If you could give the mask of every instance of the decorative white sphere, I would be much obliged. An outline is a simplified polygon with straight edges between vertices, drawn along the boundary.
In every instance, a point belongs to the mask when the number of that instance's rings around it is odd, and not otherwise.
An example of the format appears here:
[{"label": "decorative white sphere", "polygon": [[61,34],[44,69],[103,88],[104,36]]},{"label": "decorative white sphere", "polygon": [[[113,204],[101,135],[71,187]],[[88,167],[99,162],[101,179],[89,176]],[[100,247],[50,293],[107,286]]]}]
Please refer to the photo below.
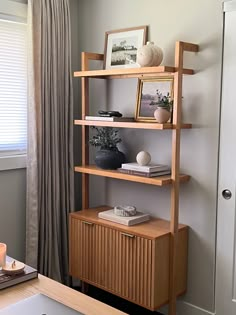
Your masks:
[{"label": "decorative white sphere", "polygon": [[161,63],[163,59],[163,52],[161,48],[155,45],[154,46],[154,42],[147,42],[147,44],[139,48],[137,52],[137,63],[142,67],[159,66]]},{"label": "decorative white sphere", "polygon": [[142,151],[141,151],[137,154],[136,159],[137,163],[142,166],[147,165],[149,164],[151,160],[151,156],[148,152]]}]

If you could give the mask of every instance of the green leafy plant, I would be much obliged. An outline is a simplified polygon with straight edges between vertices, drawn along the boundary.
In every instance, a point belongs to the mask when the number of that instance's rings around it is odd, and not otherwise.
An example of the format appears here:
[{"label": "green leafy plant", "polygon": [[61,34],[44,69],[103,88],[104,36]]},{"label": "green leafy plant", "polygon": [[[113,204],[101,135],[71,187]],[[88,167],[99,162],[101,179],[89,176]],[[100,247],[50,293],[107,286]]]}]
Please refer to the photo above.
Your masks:
[{"label": "green leafy plant", "polygon": [[116,145],[122,141],[120,137],[118,135],[118,129],[113,128],[109,127],[102,127],[100,128],[93,126],[90,128],[96,131],[96,134],[92,136],[92,137],[89,141],[90,144],[96,147],[101,147],[101,149],[118,150]]},{"label": "green leafy plant", "polygon": [[152,102],[148,105],[157,105],[157,106],[162,108],[165,109],[170,112],[172,110],[173,104],[173,100],[168,91],[167,95],[163,95],[157,88],[156,92],[157,96],[157,100],[155,101],[150,101]]}]

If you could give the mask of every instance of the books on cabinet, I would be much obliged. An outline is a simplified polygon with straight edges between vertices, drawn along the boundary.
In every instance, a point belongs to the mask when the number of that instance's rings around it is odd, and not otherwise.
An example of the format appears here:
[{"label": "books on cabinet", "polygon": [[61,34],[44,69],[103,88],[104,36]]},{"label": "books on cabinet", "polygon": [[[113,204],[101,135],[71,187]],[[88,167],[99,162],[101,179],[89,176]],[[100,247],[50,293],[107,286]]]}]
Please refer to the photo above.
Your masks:
[{"label": "books on cabinet", "polygon": [[[37,270],[27,265],[26,264],[22,272],[18,273],[6,273],[2,270],[0,270],[0,290],[18,284],[38,277],[38,273]],[[7,255],[6,264],[9,264],[15,260]]]}]

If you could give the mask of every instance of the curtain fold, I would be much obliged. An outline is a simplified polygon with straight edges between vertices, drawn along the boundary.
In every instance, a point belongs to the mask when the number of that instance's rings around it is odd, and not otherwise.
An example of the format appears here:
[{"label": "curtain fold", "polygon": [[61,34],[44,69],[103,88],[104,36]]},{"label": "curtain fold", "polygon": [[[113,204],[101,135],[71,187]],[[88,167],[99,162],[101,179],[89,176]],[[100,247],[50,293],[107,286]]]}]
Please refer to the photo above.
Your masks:
[{"label": "curtain fold", "polygon": [[68,270],[68,213],[74,209],[73,149],[73,101],[71,59],[70,16],[68,0],[29,0],[29,80],[28,149],[27,184],[27,207],[26,262],[31,265],[37,267],[40,273],[63,283],[69,283]]}]

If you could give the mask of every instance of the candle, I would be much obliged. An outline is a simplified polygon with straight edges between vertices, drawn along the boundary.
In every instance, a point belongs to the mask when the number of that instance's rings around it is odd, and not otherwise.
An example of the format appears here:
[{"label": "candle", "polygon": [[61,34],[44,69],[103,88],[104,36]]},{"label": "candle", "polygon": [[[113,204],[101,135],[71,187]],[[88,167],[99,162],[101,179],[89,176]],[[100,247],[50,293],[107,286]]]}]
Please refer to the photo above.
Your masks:
[{"label": "candle", "polygon": [[3,243],[0,243],[0,267],[1,267],[5,266],[6,262],[6,255],[7,245]]}]

